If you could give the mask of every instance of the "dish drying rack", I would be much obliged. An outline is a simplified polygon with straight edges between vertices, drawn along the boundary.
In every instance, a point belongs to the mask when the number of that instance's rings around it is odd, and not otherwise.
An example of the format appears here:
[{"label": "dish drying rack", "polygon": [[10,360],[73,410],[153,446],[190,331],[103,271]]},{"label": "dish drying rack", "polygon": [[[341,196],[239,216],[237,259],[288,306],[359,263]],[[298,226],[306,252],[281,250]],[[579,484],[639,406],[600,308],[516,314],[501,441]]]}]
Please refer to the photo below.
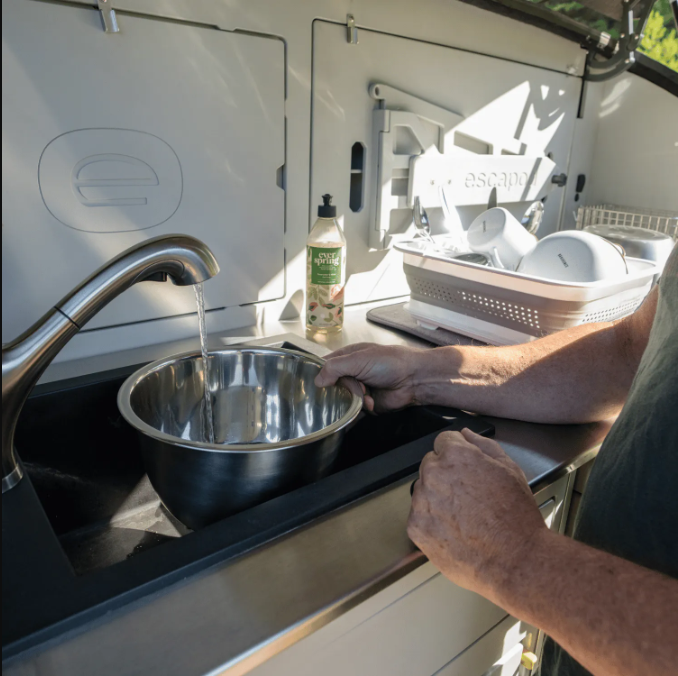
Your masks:
[{"label": "dish drying rack", "polygon": [[411,298],[406,308],[421,327],[429,329],[443,328],[494,345],[507,345],[528,342],[560,330],[587,323],[616,320],[633,312],[640,304],[651,288],[658,273],[656,263],[628,257],[629,274],[622,278],[588,283],[567,283],[534,277],[511,271],[456,260],[427,245],[422,239],[397,244],[395,248],[403,253],[404,271],[411,290]]},{"label": "dish drying rack", "polygon": [[576,228],[580,230],[590,225],[620,225],[637,227],[667,234],[678,241],[678,213],[674,212],[626,207],[608,204],[589,206],[583,206],[579,208],[576,217]]}]

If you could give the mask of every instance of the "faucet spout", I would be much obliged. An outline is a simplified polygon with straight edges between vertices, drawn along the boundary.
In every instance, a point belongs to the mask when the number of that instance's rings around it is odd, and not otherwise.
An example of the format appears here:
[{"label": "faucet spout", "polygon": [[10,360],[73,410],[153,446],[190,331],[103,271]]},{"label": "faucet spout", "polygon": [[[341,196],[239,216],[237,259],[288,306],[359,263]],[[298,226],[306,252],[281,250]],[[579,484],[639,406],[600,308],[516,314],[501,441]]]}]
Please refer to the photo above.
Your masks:
[{"label": "faucet spout", "polygon": [[219,272],[219,266],[212,252],[201,242],[193,237],[177,235],[169,235],[146,240],[143,244],[133,247],[122,253],[94,273],[57,304],[56,308],[80,328],[105,305],[131,286],[142,280],[163,278],[165,274],[178,286],[194,285],[210,279]]},{"label": "faucet spout", "polygon": [[148,240],[127,250],[103,266],[84,281],[24,333],[2,349],[2,493],[6,492],[20,481],[23,473],[14,448],[14,435],[18,418],[26,399],[44,371],[61,349],[95,314],[121,293],[138,282],[169,278],[178,286],[200,284],[219,273],[219,265],[209,248],[199,240],[186,235],[167,235]]}]

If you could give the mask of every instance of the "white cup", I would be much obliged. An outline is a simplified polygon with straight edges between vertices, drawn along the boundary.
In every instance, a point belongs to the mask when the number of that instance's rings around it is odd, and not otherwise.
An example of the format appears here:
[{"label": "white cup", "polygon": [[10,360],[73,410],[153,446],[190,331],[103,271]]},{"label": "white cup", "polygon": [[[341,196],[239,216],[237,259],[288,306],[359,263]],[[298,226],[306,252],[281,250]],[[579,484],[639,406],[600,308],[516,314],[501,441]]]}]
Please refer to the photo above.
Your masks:
[{"label": "white cup", "polygon": [[518,272],[538,277],[565,282],[587,283],[624,276],[628,271],[623,249],[603,238],[588,232],[571,230],[555,233],[540,240],[534,250],[525,256],[518,267]]},{"label": "white cup", "polygon": [[468,245],[474,252],[489,255],[495,267],[511,270],[516,270],[523,257],[534,249],[537,243],[536,237],[528,232],[522,224],[509,212],[505,208],[495,207],[484,212],[473,221],[467,232]]}]

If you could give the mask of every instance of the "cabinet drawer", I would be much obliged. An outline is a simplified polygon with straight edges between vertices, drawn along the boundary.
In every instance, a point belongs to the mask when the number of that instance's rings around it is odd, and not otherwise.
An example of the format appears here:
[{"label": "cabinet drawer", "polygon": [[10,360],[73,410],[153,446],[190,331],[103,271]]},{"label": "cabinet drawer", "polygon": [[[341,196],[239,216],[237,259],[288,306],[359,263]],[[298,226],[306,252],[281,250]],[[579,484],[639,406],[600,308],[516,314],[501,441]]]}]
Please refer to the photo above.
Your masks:
[{"label": "cabinet drawer", "polygon": [[417,675],[428,676],[436,672],[507,617],[504,611],[476,594],[456,586],[437,572],[432,577],[369,617],[356,618],[357,622],[348,626],[344,615],[342,626],[343,633],[330,625],[275,657],[255,671],[257,676],[282,675],[307,676],[321,674],[325,676],[409,676]]},{"label": "cabinet drawer", "polygon": [[522,640],[526,634],[519,620],[509,616],[472,645],[437,672],[433,676],[513,676],[519,667],[523,649]]},{"label": "cabinet drawer", "polygon": [[[526,633],[518,621],[508,616],[505,611],[479,596],[455,585],[440,574],[431,563],[427,563],[311,635],[270,659],[252,672],[257,676],[346,676],[430,676],[434,674],[473,676],[513,676],[512,666],[523,650],[518,645]],[[562,510],[567,491],[568,477],[563,478],[534,495],[550,528],[557,530],[562,520]]]}]

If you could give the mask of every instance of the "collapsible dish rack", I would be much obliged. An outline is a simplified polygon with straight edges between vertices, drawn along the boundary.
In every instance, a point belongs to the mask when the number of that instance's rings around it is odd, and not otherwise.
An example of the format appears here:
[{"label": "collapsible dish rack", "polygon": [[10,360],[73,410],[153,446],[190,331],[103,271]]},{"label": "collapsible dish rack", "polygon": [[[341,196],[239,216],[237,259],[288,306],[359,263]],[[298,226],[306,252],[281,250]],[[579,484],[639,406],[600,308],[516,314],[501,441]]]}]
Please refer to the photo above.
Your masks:
[{"label": "collapsible dish rack", "polygon": [[404,270],[412,293],[407,308],[421,326],[431,329],[444,328],[495,345],[524,343],[563,329],[591,322],[615,320],[631,313],[638,307],[651,288],[659,269],[653,262],[627,257],[629,274],[621,278],[590,283],[567,283],[540,278],[452,259],[434,251],[427,251],[427,243],[421,239],[399,243],[396,248],[404,254]]}]

